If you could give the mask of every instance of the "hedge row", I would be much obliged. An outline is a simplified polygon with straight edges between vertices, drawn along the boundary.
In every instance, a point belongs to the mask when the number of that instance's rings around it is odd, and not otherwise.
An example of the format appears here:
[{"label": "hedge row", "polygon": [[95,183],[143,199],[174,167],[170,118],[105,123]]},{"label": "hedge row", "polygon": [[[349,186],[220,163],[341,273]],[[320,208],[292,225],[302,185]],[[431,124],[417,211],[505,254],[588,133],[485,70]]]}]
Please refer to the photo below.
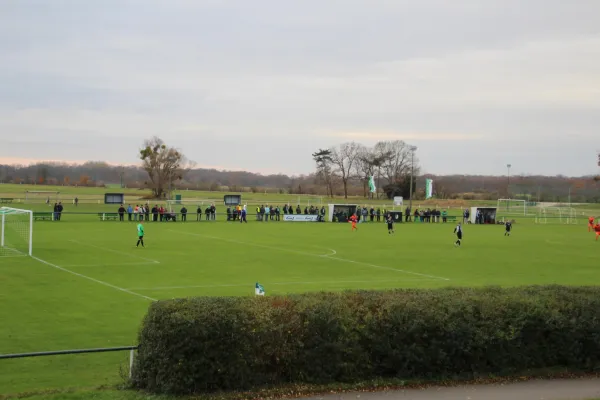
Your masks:
[{"label": "hedge row", "polygon": [[322,384],[336,382],[351,382],[376,378],[428,379],[472,379],[491,374],[519,374],[532,369],[560,367],[580,371],[590,371],[600,367],[600,287],[545,287],[377,291],[318,293],[280,297],[198,298],[162,301],[153,304],[144,320],[139,337],[139,350],[132,377],[133,387],[157,393],[187,394],[224,390],[244,390],[261,386],[294,383]]}]

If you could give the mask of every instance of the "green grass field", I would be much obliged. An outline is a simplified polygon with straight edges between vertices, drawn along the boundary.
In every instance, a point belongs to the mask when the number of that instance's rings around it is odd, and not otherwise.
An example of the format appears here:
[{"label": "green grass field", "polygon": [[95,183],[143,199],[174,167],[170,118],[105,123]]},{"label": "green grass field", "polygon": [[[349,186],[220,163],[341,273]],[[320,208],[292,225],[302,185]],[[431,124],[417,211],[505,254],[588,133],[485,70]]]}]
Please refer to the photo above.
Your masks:
[{"label": "green grass field", "polygon": [[[90,202],[68,207],[61,222],[34,222],[34,257],[0,257],[1,306],[0,311],[0,353],[9,353],[133,345],[143,316],[151,300],[190,296],[252,296],[257,281],[264,285],[268,295],[323,290],[412,288],[459,286],[551,284],[600,285],[600,272],[597,260],[600,245],[587,230],[583,217],[576,225],[535,225],[532,218],[518,218],[512,238],[504,237],[502,226],[466,226],[464,247],[454,248],[453,224],[398,224],[395,236],[388,236],[385,223],[360,224],[358,232],[351,232],[349,224],[313,224],[251,221],[246,225],[222,222],[146,223],[146,248],[135,248],[136,232],[134,222],[99,221],[95,214],[73,214],[68,212],[98,213],[112,207]],[[92,387],[122,383],[128,361],[128,353],[103,353],[0,361],[0,394],[53,389]],[[48,205],[36,202],[31,204],[6,204],[11,206],[48,211]],[[106,190],[79,188],[75,196],[98,196]]]},{"label": "green grass field", "polygon": [[[446,286],[516,285],[545,284],[594,285],[600,283],[600,270],[597,263],[600,246],[584,225],[550,225],[516,224],[512,237],[504,237],[502,226],[466,226],[463,248],[453,248],[453,224],[399,224],[395,236],[388,235],[384,223],[360,224],[358,232],[351,232],[348,224],[317,223],[251,222],[246,225],[224,222],[146,223],[146,248],[135,248],[136,234],[134,222],[104,222],[75,219],[56,222],[35,222],[34,227],[34,257],[0,258],[0,280],[2,284],[0,318],[0,353],[9,353],[130,345],[136,344],[136,333],[151,300],[190,296],[252,296],[257,281],[264,285],[267,295],[324,290],[409,288],[432,288]],[[12,393],[52,388],[86,387],[121,383],[120,367],[127,364],[128,353],[113,353],[10,360],[0,361],[0,393]]]}]

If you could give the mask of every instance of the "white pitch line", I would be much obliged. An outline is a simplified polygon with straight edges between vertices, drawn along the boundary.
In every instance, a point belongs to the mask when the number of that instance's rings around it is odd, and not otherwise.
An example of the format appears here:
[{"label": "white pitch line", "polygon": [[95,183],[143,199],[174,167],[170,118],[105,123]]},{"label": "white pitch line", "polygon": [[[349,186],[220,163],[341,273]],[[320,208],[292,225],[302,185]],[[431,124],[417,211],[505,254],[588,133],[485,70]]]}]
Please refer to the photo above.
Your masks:
[{"label": "white pitch line", "polygon": [[57,269],[71,274],[111,288],[126,293],[143,298],[147,300],[154,301],[158,301],[158,300],[135,292],[124,288],[119,287],[103,281],[81,274],[59,266],[34,256],[32,258],[44,264]]},{"label": "white pitch line", "polygon": [[[315,284],[351,283],[370,283],[393,282],[415,282],[430,281],[435,279],[417,278],[412,279],[400,280],[348,280],[326,281],[298,282],[264,282],[263,285],[292,285]],[[203,285],[181,286],[172,286],[144,288],[130,288],[127,290],[159,291],[166,290],[205,288],[239,287],[253,287],[253,285],[243,284],[221,284],[217,285]]]},{"label": "white pitch line", "polygon": [[443,277],[419,273],[411,271],[389,267],[382,266],[338,257],[333,257],[333,255],[318,255],[311,253],[277,247],[245,242],[212,236],[174,230],[169,229],[169,231],[189,235],[202,237],[234,243],[247,245],[256,247],[260,247],[298,254],[309,256],[324,258],[361,265],[369,267],[388,270],[406,274],[424,277],[447,281],[451,279]]},{"label": "white pitch line", "polygon": [[72,242],[77,243],[81,245],[96,248],[105,251],[136,258],[152,263],[159,264],[160,262],[156,260],[146,258],[142,257],[129,253],[119,251],[91,244],[80,242],[76,240],[69,240]]},{"label": "white pitch line", "polygon": [[[282,251],[292,253],[311,256],[316,257],[326,257],[334,254],[323,254],[325,255],[316,254],[284,248],[259,244],[240,241],[236,240],[217,237],[213,236],[181,231],[169,229],[169,231],[182,234],[194,236],[203,237],[211,239],[224,241],[233,243],[247,245],[251,246]],[[334,249],[333,252],[337,254]],[[331,248],[326,250],[332,250]]]},{"label": "white pitch line", "polygon": [[122,263],[94,264],[78,264],[64,265],[63,267],[69,268],[72,267],[99,267],[118,266],[122,266],[143,265],[156,265],[156,263],[143,261],[144,262],[128,262]]},{"label": "white pitch line", "polygon": [[418,276],[440,280],[450,281],[450,279],[448,278],[425,274],[389,267],[381,266],[373,264],[352,260],[338,257],[329,256],[325,256],[325,258],[336,260],[343,262],[353,263],[355,264],[362,265],[374,268],[389,270],[408,274]]}]

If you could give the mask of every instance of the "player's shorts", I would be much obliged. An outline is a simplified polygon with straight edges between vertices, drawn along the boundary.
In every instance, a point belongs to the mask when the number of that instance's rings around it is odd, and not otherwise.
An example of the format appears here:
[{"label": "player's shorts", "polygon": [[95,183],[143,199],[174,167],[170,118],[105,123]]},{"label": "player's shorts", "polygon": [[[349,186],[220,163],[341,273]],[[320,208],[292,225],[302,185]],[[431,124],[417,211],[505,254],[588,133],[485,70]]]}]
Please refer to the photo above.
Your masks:
[{"label": "player's shorts", "polygon": [[388,230],[393,230],[393,224],[388,224]]},{"label": "player's shorts", "polygon": [[460,240],[461,240],[463,235],[462,236],[462,232],[458,232],[457,234],[457,238]]},{"label": "player's shorts", "polygon": [[143,236],[138,236],[138,237],[140,240],[143,239],[144,236],[142,235]]}]

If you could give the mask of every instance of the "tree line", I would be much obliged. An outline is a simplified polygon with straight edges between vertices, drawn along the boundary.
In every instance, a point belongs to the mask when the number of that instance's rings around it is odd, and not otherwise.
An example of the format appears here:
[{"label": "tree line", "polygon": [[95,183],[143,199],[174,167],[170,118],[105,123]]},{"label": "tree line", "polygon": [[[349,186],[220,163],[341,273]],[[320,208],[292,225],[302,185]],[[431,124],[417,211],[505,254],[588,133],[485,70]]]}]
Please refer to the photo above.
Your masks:
[{"label": "tree line", "polygon": [[[434,197],[444,199],[470,199],[491,200],[505,197],[529,199],[533,201],[545,201],[600,202],[600,181],[597,177],[533,176],[485,176],[463,175],[441,176],[422,173],[413,146],[401,141],[382,141],[370,147],[354,142],[344,143],[328,149],[319,149],[311,155],[315,165],[314,172],[304,175],[290,176],[283,174],[264,175],[245,171],[233,171],[198,168],[180,150],[170,147],[159,138],[155,137],[145,141],[138,154],[141,164],[137,166],[117,166],[98,161],[92,161],[79,165],[43,162],[31,165],[0,165],[0,183],[19,183],[49,185],[82,186],[104,186],[108,184],[120,184],[124,187],[152,189],[154,197],[166,197],[171,189],[186,189],[239,192],[260,192],[279,193],[372,198],[402,196],[409,198],[411,175],[413,179],[414,199],[423,199],[425,195],[425,179],[429,178],[434,180]],[[369,193],[368,182],[370,177],[374,178],[377,189],[376,193]]]}]

